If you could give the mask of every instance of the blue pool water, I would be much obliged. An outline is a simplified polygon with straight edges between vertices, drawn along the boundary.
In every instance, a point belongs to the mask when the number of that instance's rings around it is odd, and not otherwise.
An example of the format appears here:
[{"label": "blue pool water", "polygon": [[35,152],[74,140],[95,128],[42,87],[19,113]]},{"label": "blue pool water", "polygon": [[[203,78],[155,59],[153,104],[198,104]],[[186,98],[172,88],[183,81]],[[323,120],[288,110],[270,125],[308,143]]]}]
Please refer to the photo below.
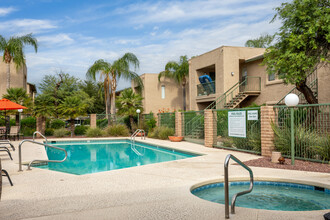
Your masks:
[{"label": "blue pool water", "polygon": [[[182,159],[192,157],[198,156],[200,155],[175,150],[138,142],[135,142],[135,150],[132,150],[130,140],[119,140],[103,141],[98,140],[94,141],[88,141],[62,142],[58,141],[49,143],[51,145],[63,148],[68,152],[68,159],[62,163],[53,163],[49,162],[48,165],[38,166],[40,168],[69,173],[79,175],[126,168],[162,162]],[[46,150],[49,160],[61,160],[65,157],[65,152],[55,149],[46,147]]]},{"label": "blue pool water", "polygon": [[[317,210],[330,209],[330,190],[307,185],[278,182],[255,182],[254,187],[251,193],[238,197],[236,201],[236,206],[250,208],[271,210],[292,211],[300,211]],[[195,195],[203,199],[213,202],[224,204],[224,183],[218,183],[216,184],[211,184],[196,188],[191,192]],[[237,193],[249,189],[249,182],[231,182],[229,188],[229,200],[231,201],[232,196]]]}]

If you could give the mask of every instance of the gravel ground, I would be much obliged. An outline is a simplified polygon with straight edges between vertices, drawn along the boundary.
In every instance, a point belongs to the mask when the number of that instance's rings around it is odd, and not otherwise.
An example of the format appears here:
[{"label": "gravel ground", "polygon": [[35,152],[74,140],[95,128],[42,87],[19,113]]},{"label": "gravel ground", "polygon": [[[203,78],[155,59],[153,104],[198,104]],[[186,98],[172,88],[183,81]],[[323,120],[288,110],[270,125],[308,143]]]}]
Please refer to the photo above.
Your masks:
[{"label": "gravel ground", "polygon": [[271,162],[271,158],[267,157],[262,157],[264,158],[256,159],[244,162],[246,165],[254,167],[265,167],[269,168],[286,169],[295,170],[306,171],[319,172],[326,173],[330,173],[330,164],[324,163],[317,163],[308,161],[296,160],[295,161],[295,165],[291,165],[291,160],[287,158],[285,160],[284,164],[274,163]]}]

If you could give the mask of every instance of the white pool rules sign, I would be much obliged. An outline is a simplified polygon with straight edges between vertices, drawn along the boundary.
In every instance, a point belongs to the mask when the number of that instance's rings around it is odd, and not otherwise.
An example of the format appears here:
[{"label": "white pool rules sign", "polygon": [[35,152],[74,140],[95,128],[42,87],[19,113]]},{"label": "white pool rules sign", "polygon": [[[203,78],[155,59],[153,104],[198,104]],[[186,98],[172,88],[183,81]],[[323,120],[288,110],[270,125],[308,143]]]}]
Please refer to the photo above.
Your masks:
[{"label": "white pool rules sign", "polygon": [[229,111],[228,114],[228,136],[246,138],[246,111]]}]

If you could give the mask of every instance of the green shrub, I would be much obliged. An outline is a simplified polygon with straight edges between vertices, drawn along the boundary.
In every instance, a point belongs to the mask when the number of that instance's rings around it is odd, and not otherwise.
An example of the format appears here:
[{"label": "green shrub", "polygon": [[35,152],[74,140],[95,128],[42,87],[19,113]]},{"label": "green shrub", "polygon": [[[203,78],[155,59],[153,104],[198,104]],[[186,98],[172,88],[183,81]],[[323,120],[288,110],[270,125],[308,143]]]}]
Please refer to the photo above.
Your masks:
[{"label": "green shrub", "polygon": [[84,135],[86,132],[88,128],[88,126],[85,126],[81,125],[83,126],[76,126],[74,132],[75,135]]},{"label": "green shrub", "polygon": [[[16,124],[16,120],[14,119],[10,119],[10,126],[15,126]],[[4,119],[0,119],[0,126],[5,126],[5,120]]]},{"label": "green shrub", "polygon": [[153,138],[161,139],[163,140],[168,139],[168,136],[173,136],[175,133],[174,129],[166,127],[156,127],[153,132],[149,133],[148,137]]},{"label": "green shrub", "polygon": [[66,127],[65,126],[65,122],[59,119],[53,119],[55,120],[51,121],[51,123],[50,127],[54,129],[58,129]]},{"label": "green shrub", "polygon": [[21,133],[23,133],[25,137],[28,136],[32,136],[33,134],[36,130],[37,129],[26,127],[23,128],[22,126]]},{"label": "green shrub", "polygon": [[82,125],[90,125],[90,119],[87,119],[83,121]]},{"label": "green shrub", "polygon": [[62,137],[66,136],[70,134],[70,131],[69,131],[64,128],[58,128],[60,129],[55,129],[53,133],[54,136],[57,137]]},{"label": "green shrub", "polygon": [[34,117],[29,117],[21,119],[21,127],[24,128],[24,127],[33,128],[35,129],[36,127],[36,118]]},{"label": "green shrub", "polygon": [[151,131],[156,127],[157,122],[154,117],[151,118],[146,120],[145,123],[144,127],[145,127],[146,132],[150,132]]},{"label": "green shrub", "polygon": [[103,130],[97,127],[95,128],[88,128],[86,132],[86,136],[89,137],[99,137],[103,136],[104,132]]},{"label": "green shrub", "polygon": [[115,124],[117,125],[113,125],[106,128],[105,131],[106,135],[117,137],[118,136],[125,136],[123,137],[129,136],[129,132],[128,128],[124,125],[120,124]]},{"label": "green shrub", "polygon": [[54,129],[50,128],[46,128],[45,131],[45,136],[52,136],[54,133]]}]

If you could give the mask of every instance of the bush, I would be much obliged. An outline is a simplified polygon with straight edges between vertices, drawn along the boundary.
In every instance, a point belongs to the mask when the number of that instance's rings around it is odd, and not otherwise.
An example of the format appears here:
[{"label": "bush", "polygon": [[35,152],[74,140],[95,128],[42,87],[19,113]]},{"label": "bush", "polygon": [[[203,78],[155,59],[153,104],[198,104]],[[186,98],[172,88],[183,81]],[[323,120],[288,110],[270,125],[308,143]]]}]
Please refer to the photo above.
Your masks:
[{"label": "bush", "polygon": [[45,136],[52,136],[54,133],[54,129],[50,128],[46,128],[45,131]]},{"label": "bush", "polygon": [[55,137],[62,137],[66,136],[70,134],[70,131],[69,131],[64,128],[58,128],[60,129],[55,129],[53,133]]},{"label": "bush", "polygon": [[166,127],[156,127],[153,132],[149,133],[148,137],[153,138],[161,139],[163,140],[168,139],[168,136],[173,136],[175,133],[174,129]]},{"label": "bush", "polygon": [[59,119],[54,119],[51,123],[51,128],[56,129],[64,128],[65,126],[65,122]]},{"label": "bush", "polygon": [[80,126],[76,126],[74,130],[74,134],[77,135],[84,135],[86,132],[88,128],[88,126],[82,126],[84,125]]},{"label": "bush", "polygon": [[25,127],[21,129],[21,133],[23,133],[25,137],[28,136],[32,136],[33,134],[36,130],[37,129],[26,127]]},{"label": "bush", "polygon": [[107,127],[108,123],[108,119],[106,118],[102,119],[97,119],[96,121],[97,127],[99,127],[103,128]]},{"label": "bush", "polygon": [[89,118],[85,120],[84,120],[82,124],[83,125],[90,125],[90,119]]},{"label": "bush", "polygon": [[[10,126],[15,126],[16,124],[16,120],[14,119],[10,119]],[[0,126],[5,126],[5,120],[4,119],[0,119]]]},{"label": "bush", "polygon": [[128,128],[124,125],[120,124],[118,124],[110,126],[105,129],[106,135],[117,137],[118,136],[125,136],[123,137],[129,136],[129,132]]},{"label": "bush", "polygon": [[36,127],[36,118],[34,117],[29,117],[21,119],[21,127],[24,128],[26,127],[35,129]]},{"label": "bush", "polygon": [[89,137],[99,137],[103,136],[104,132],[103,130],[97,127],[95,128],[88,128],[86,132],[86,136]]}]

